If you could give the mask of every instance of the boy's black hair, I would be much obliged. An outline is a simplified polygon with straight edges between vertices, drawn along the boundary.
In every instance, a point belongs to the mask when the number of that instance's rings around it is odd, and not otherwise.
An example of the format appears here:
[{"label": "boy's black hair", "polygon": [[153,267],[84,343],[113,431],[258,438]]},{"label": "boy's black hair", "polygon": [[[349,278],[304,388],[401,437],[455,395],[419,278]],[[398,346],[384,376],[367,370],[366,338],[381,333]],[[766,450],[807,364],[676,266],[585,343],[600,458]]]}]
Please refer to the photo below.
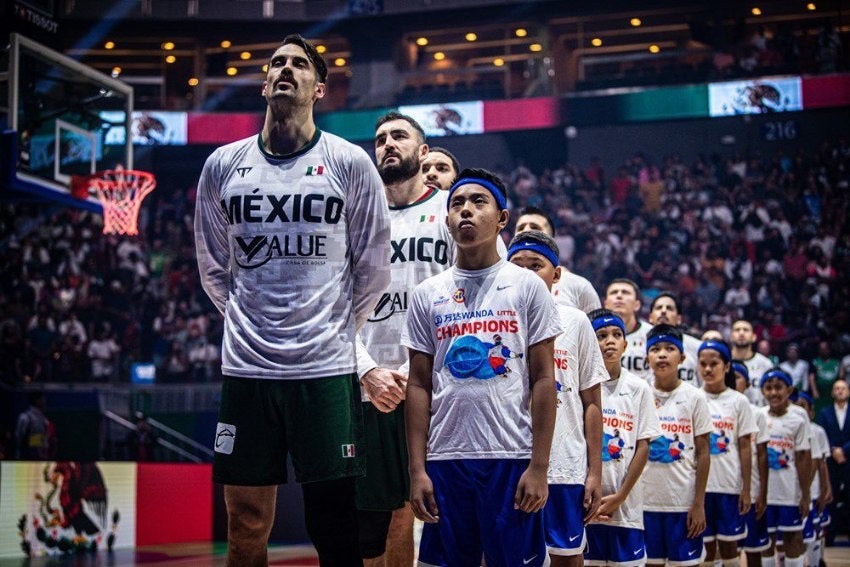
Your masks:
[{"label": "boy's black hair", "polygon": [[615,313],[608,309],[604,308],[600,308],[592,311],[587,314],[590,321],[593,321],[598,318],[603,317],[615,315]]},{"label": "boy's black hair", "polygon": [[519,242],[531,241],[541,245],[553,251],[556,257],[560,257],[559,247],[552,237],[544,232],[535,230],[528,231],[515,235],[509,244],[508,248]]},{"label": "boy's black hair", "polygon": [[665,324],[658,324],[649,331],[647,335],[647,340],[656,336],[663,335],[668,335],[677,339],[681,342],[683,339],[682,331],[673,325]]}]

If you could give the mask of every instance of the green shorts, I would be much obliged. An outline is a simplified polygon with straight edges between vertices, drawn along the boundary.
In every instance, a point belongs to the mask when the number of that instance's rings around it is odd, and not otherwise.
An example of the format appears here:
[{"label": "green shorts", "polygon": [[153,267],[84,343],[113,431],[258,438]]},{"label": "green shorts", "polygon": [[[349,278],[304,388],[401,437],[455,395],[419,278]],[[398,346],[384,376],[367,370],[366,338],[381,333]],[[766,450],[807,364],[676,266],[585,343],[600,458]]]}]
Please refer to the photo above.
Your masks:
[{"label": "green shorts", "polygon": [[404,405],[403,401],[393,412],[385,413],[378,411],[371,402],[363,402],[363,415],[366,443],[365,453],[366,475],[356,480],[356,505],[359,510],[374,511],[390,511],[403,507],[409,498],[410,491],[407,449],[404,422]]},{"label": "green shorts", "polygon": [[297,483],[315,482],[362,475],[364,471],[362,452],[364,446],[359,384],[355,373],[316,379],[292,380],[253,379],[224,377],[219,415],[214,446],[213,481],[224,484],[242,486],[267,486],[285,483],[287,479],[287,455],[291,456]]}]

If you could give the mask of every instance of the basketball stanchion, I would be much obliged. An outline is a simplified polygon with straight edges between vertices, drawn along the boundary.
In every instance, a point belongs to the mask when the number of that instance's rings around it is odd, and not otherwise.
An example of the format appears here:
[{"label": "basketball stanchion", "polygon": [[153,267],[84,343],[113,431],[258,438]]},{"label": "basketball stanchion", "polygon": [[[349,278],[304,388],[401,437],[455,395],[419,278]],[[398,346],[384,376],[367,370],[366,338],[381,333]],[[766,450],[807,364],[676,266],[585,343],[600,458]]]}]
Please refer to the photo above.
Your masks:
[{"label": "basketball stanchion", "polygon": [[99,171],[87,176],[72,176],[72,194],[78,198],[88,198],[90,190],[94,190],[103,207],[104,219],[103,234],[138,235],[138,217],[142,201],[157,186],[153,173],[136,170],[127,170],[119,166],[114,169]]}]

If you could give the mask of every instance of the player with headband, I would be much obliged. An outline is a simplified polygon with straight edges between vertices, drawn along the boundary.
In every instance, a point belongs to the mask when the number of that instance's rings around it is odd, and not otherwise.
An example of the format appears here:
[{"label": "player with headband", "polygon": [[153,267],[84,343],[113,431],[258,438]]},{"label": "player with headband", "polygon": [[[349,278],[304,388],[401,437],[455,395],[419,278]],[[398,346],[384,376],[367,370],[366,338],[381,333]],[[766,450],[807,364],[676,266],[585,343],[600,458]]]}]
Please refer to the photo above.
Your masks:
[{"label": "player with headband", "polygon": [[649,460],[643,479],[644,499],[644,521],[649,565],[669,565],[693,566],[703,562],[705,555],[703,532],[706,526],[704,502],[709,468],[709,435],[712,430],[710,415],[703,392],[679,379],[678,368],[684,356],[681,331],[671,325],[659,324],[647,334],[647,356],[652,374],[656,413],[661,425],[662,435],[651,442]]},{"label": "player with headband", "polygon": [[588,546],[585,556],[585,565],[608,565],[620,567],[643,565],[646,561],[646,551],[643,516],[643,489],[637,485],[648,459],[650,440],[661,435],[651,388],[645,381],[622,367],[620,361],[626,347],[625,325],[620,317],[605,308],[588,313],[601,352],[609,379],[602,384],[603,424],[602,465],[602,502],[597,516],[587,527]]},{"label": "player with headband", "polygon": [[673,325],[683,330],[683,344],[685,348],[685,358],[679,368],[679,375],[683,382],[690,383],[697,387],[701,387],[701,383],[698,370],[698,363],[697,350],[701,344],[701,340],[685,332],[682,328],[683,323],[680,302],[677,296],[670,292],[662,292],[652,300],[650,308],[649,321],[653,326],[661,323]]},{"label": "player with headband", "polygon": [[790,567],[803,567],[805,558],[804,553],[805,549],[802,532],[805,519],[810,509],[811,460],[810,429],[808,417],[801,411],[792,411],[789,405],[789,398],[793,388],[791,378],[782,369],[774,368],[763,374],[760,382],[764,398],[769,405],[758,410],[765,415],[770,437],[768,444],[768,464],[770,469],[767,493],[767,523],[771,538],[771,546],[762,553],[762,567],[776,567],[777,562],[773,552],[780,532],[785,554],[785,566]]},{"label": "player with headband", "polygon": [[[555,374],[558,406],[548,474],[549,496],[544,512],[547,546],[553,567],[581,565],[585,546],[585,523],[596,514],[601,500],[600,486],[602,422],[600,384],[608,378],[592,327],[584,312],[576,308],[558,304],[558,312],[565,331],[555,340]],[[534,272],[544,281],[550,291],[561,276],[561,269],[558,265],[558,246],[550,236],[540,231],[526,231],[516,235],[510,243],[507,256],[510,262]]]},{"label": "player with headband", "polygon": [[750,406],[746,397],[734,389],[734,376],[729,346],[723,341],[710,340],[702,342],[698,349],[699,370],[713,425],[713,430],[710,435],[710,451],[711,459],[705,504],[707,525],[704,538],[707,550],[706,561],[713,562],[718,555],[724,567],[733,567],[739,564],[737,543],[746,537],[746,516],[751,506],[752,458],[751,436],[759,431]]},{"label": "player with headband", "polygon": [[[426,522],[419,551],[419,564],[438,565],[478,566],[484,554],[490,567],[539,566],[548,564],[542,510],[548,495],[547,472],[555,420],[554,342],[563,329],[550,293],[539,277],[500,258],[496,243],[509,219],[504,183],[487,170],[465,169],[449,191],[447,224],[458,248],[455,266],[424,281],[413,292],[400,342],[409,349],[410,368],[405,411],[411,490],[411,504],[416,516]],[[504,349],[521,356],[507,358]]]}]

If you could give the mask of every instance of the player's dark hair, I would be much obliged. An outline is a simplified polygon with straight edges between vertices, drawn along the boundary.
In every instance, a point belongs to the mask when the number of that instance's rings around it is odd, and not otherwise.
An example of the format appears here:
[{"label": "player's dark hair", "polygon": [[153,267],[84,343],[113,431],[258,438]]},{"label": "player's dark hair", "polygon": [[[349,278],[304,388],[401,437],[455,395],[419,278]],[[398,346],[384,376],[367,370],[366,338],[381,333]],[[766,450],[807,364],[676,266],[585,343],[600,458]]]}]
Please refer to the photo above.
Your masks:
[{"label": "player's dark hair", "polygon": [[541,245],[553,251],[556,257],[560,257],[559,247],[552,237],[541,231],[531,230],[529,231],[523,232],[513,237],[508,247],[509,249],[518,242],[525,242],[530,241]]},{"label": "player's dark hair", "polygon": [[740,318],[739,319],[735,319],[732,324],[732,328],[736,324],[740,322],[742,322],[747,323],[750,327],[752,329],[756,328],[755,327],[752,322],[746,319]]},{"label": "player's dark hair", "polygon": [[657,301],[662,298],[666,297],[671,299],[674,303],[674,305],[678,314],[681,314],[681,306],[680,302],[678,298],[674,293],[665,291],[656,296],[653,300],[650,307],[650,311],[652,311]]},{"label": "player's dark hair", "polygon": [[412,117],[396,111],[391,111],[378,118],[375,127],[376,130],[382,125],[387,122],[397,120],[402,120],[407,122],[416,130],[420,137],[422,143],[425,143],[426,137],[424,130],[418,122]]},{"label": "player's dark hair", "polygon": [[594,321],[596,319],[603,317],[612,316],[616,314],[610,310],[606,308],[600,308],[591,311],[587,315],[590,321]]},{"label": "player's dark hair", "polygon": [[668,335],[676,339],[681,342],[683,339],[683,334],[677,327],[667,324],[658,324],[651,329],[647,334],[647,340],[656,336],[663,335]]},{"label": "player's dark hair", "polygon": [[551,231],[554,235],[554,228],[555,226],[551,217],[543,210],[533,206],[527,206],[520,212],[519,216],[530,215],[536,215],[541,216],[545,219],[548,224]]},{"label": "player's dark hair", "polygon": [[327,65],[323,58],[318,52],[315,47],[299,34],[289,34],[284,39],[281,45],[295,44],[302,48],[305,52],[308,58],[313,65],[321,83],[325,83],[328,76]]},{"label": "player's dark hair", "polygon": [[607,294],[607,290],[613,285],[619,283],[626,284],[630,286],[634,289],[636,297],[640,300],[641,294],[640,288],[637,283],[630,279],[626,278],[615,278],[609,282],[606,288],[606,296]]},{"label": "player's dark hair", "polygon": [[507,199],[507,193],[505,184],[497,175],[483,168],[464,168],[458,175],[458,179],[471,178],[481,179],[492,183],[500,192],[503,198]]},{"label": "player's dark hair", "polygon": [[436,152],[441,153],[447,156],[450,160],[453,168],[456,175],[460,170],[459,163],[456,157],[448,150],[442,147],[435,146],[429,148],[429,153]]}]

